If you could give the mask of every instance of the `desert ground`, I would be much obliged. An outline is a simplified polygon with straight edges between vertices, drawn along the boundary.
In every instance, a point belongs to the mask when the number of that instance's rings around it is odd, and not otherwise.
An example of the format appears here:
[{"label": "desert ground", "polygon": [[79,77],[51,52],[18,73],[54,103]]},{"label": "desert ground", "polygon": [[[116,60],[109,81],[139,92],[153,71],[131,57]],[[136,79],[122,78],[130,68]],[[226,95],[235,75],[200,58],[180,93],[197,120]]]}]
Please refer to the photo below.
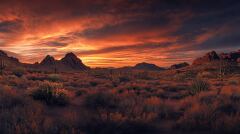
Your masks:
[{"label": "desert ground", "polygon": [[6,67],[1,69],[0,84],[0,133],[7,134],[66,134],[132,134],[189,133],[240,133],[240,66],[236,63],[216,61],[201,65],[193,65],[177,69],[169,69],[162,71],[137,70],[124,68],[120,69],[104,69],[98,68],[85,71],[71,72],[41,71],[32,69],[15,67],[10,68]]}]

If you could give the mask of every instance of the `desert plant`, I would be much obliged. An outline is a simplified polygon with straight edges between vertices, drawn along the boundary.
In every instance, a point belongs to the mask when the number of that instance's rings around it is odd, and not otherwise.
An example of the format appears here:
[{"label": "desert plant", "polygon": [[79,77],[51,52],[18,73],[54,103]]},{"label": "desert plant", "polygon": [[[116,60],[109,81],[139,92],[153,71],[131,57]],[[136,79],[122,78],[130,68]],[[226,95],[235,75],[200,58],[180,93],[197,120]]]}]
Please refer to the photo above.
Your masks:
[{"label": "desert plant", "polygon": [[61,75],[55,74],[50,74],[49,76],[48,74],[47,80],[52,81],[50,82],[55,82],[62,81],[61,77],[59,76]]},{"label": "desert plant", "polygon": [[235,71],[234,70],[235,67],[236,69],[236,65],[232,63],[227,61],[221,60],[219,64],[219,68],[218,66],[219,70],[219,72],[218,77],[220,81],[223,81],[224,77],[231,72]]},{"label": "desert plant", "polygon": [[39,100],[46,103],[48,105],[49,105],[66,106],[69,102],[68,96],[62,91],[58,90],[57,90],[55,86],[47,85],[43,85],[39,87],[40,88],[32,92],[31,96],[32,96],[34,100]]},{"label": "desert plant", "polygon": [[197,79],[193,81],[191,87],[190,86],[190,91],[189,91],[191,95],[194,95],[200,93],[200,92],[209,90],[209,84],[207,82],[200,79]]},{"label": "desert plant", "polygon": [[85,108],[86,108],[91,111],[96,112],[97,115],[99,119],[102,119],[102,112],[104,112],[106,113],[106,117],[108,121],[110,117],[110,114],[113,110],[117,108],[118,104],[118,102],[117,98],[112,95],[113,94],[105,93],[97,93],[89,95],[85,98],[84,103]]}]

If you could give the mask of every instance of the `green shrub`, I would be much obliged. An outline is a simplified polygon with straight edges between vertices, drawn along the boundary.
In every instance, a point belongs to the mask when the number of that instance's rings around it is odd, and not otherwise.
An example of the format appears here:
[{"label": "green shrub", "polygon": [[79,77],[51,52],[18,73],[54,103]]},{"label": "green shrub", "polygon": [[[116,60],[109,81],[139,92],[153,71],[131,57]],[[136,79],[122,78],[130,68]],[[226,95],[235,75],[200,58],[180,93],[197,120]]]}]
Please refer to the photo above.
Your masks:
[{"label": "green shrub", "polygon": [[65,106],[69,103],[69,100],[67,95],[62,91],[57,89],[55,85],[51,86],[53,85],[47,84],[43,84],[45,85],[40,86],[38,90],[36,90],[33,92],[32,92],[31,96],[32,96],[34,100],[38,100],[43,102],[47,104],[48,105]]},{"label": "green shrub", "polygon": [[190,89],[190,94],[194,95],[200,93],[200,92],[209,90],[209,84],[206,82],[200,79],[197,79],[193,81]]}]

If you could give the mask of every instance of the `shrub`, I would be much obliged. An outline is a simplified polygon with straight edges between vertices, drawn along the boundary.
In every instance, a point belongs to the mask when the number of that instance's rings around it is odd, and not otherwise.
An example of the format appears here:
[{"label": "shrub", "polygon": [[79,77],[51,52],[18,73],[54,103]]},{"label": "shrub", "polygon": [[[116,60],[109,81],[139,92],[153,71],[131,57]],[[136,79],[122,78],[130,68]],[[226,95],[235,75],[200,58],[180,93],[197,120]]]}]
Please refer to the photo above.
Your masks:
[{"label": "shrub", "polygon": [[193,81],[190,89],[190,94],[194,95],[200,93],[200,92],[209,90],[209,84],[206,82],[200,79],[197,79]]},{"label": "shrub", "polygon": [[84,102],[84,105],[87,109],[91,111],[96,112],[96,113],[99,118],[103,118],[102,117],[101,115],[103,114],[104,111],[106,113],[107,119],[109,119],[110,113],[117,108],[118,104],[119,101],[118,101],[116,97],[111,94],[107,93],[97,93],[89,95],[85,98]]},{"label": "shrub", "polygon": [[47,80],[51,81],[52,82],[58,82],[63,80],[61,78],[60,75],[56,74],[50,74],[49,76],[48,74]]},{"label": "shrub", "polygon": [[125,82],[129,82],[130,80],[130,78],[126,76],[124,76],[126,77],[123,76],[119,77],[119,79],[120,83]]},{"label": "shrub", "polygon": [[41,85],[38,90],[37,90],[33,92],[32,91],[32,96],[34,100],[39,100],[46,103],[48,105],[49,105],[66,106],[69,102],[68,96],[62,91],[57,89],[56,86],[57,85],[45,84],[43,85]]},{"label": "shrub", "polygon": [[75,93],[76,96],[81,96],[87,93],[87,91],[83,90],[77,90]]},{"label": "shrub", "polygon": [[89,82],[89,84],[93,87],[97,86],[99,84],[97,82],[93,81]]},{"label": "shrub", "polygon": [[14,70],[13,69],[13,74],[18,77],[22,77],[24,75],[25,71],[23,68],[18,68]]}]

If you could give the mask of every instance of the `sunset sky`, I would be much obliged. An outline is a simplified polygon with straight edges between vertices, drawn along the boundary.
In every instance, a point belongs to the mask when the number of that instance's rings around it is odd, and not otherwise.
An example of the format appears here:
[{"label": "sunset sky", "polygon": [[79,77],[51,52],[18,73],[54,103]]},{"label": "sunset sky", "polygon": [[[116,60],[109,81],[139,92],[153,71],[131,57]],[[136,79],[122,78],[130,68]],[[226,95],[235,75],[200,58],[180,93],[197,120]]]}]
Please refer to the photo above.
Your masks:
[{"label": "sunset sky", "polygon": [[185,61],[190,62],[195,58],[210,50],[216,50],[219,52],[236,50],[240,49],[240,0],[0,0],[0,49],[8,51],[10,55],[17,57],[23,62],[32,63],[41,61],[46,55],[53,55],[58,59],[68,52],[73,52],[77,54],[85,64],[94,67],[109,67],[111,66],[116,67],[133,65],[140,62],[147,62],[156,64],[160,66],[166,66]]}]

